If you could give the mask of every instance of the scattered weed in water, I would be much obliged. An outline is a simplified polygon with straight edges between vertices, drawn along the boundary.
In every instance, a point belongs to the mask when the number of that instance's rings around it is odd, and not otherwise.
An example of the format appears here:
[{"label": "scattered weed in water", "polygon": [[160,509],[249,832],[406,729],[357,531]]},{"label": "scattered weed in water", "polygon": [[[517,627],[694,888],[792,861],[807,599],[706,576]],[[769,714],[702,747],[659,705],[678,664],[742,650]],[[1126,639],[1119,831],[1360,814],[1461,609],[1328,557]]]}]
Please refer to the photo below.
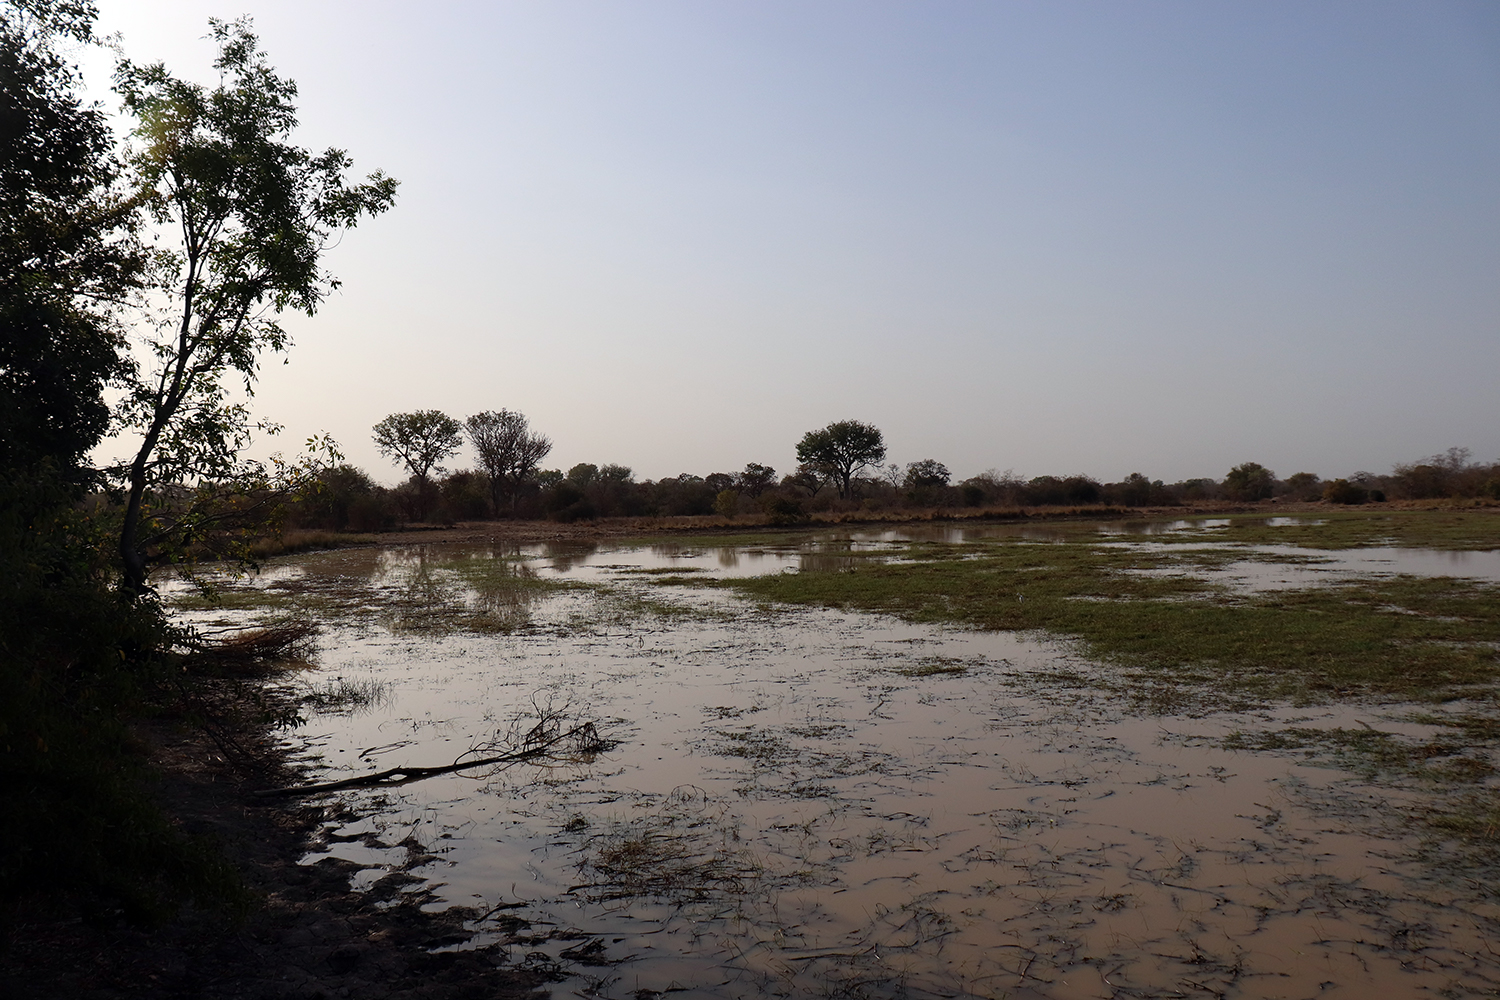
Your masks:
[{"label": "scattered weed in water", "polygon": [[658,811],[647,816],[611,822],[606,829],[588,838],[577,866],[585,881],[568,889],[594,902],[636,899],[658,899],[678,904],[748,894],[766,870],[742,843],[737,823],[726,810],[709,801],[700,788],[685,786],[674,790]]},{"label": "scattered weed in water", "polygon": [[704,707],[703,711],[719,720],[739,718],[747,714],[753,714],[764,710],[764,706],[758,704],[747,707],[719,706]]},{"label": "scattered weed in water", "polygon": [[391,697],[391,684],[371,678],[349,679],[338,677],[322,684],[311,686],[301,697],[301,703],[316,713],[324,715],[339,714],[356,714],[385,705]]},{"label": "scattered weed in water", "polygon": [[1500,841],[1496,828],[1500,821],[1500,805],[1488,783],[1497,771],[1484,749],[1438,739],[1417,740],[1370,728],[1356,729],[1311,729],[1294,727],[1262,732],[1232,734],[1223,741],[1225,749],[1267,752],[1296,752],[1313,762],[1325,763],[1357,774],[1379,785],[1408,789],[1418,779],[1427,791],[1427,807],[1412,817],[1434,830],[1486,851]]},{"label": "scattered weed in water", "polygon": [[936,656],[924,658],[913,665],[893,668],[894,673],[913,678],[936,676],[963,676],[969,672],[969,663],[956,657]]},{"label": "scattered weed in water", "polygon": [[1491,509],[1468,511],[1330,511],[1312,519],[1280,523],[1284,520],[1245,515],[1229,517],[1225,538],[1244,544],[1277,544],[1332,550],[1382,546],[1443,549],[1453,551],[1484,551],[1500,548],[1500,511]]},{"label": "scattered weed in water", "polygon": [[683,567],[623,567],[616,571],[622,575],[636,575],[654,577],[673,577],[708,572],[704,567],[687,566]]},{"label": "scattered weed in water", "polygon": [[196,670],[222,674],[260,671],[273,664],[286,664],[293,661],[304,661],[316,652],[315,640],[321,629],[317,623],[301,618],[291,618],[255,626],[231,627],[201,636],[190,662]]}]

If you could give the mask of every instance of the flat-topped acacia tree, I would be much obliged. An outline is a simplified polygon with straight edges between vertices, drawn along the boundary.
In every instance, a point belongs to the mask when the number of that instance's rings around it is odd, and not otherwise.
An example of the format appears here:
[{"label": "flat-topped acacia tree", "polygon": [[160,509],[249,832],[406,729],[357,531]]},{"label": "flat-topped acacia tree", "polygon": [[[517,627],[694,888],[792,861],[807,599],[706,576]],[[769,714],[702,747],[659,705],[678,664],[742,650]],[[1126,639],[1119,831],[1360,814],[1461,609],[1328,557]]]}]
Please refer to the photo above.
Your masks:
[{"label": "flat-topped acacia tree", "polygon": [[176,78],[161,64],[140,66],[123,59],[116,68],[116,89],[136,123],[127,160],[140,202],[162,238],[152,252],[144,324],[149,361],[129,380],[121,411],[124,425],[142,435],[136,454],[119,470],[127,491],[120,545],[127,591],[145,592],[148,550],[171,537],[192,536],[213,513],[175,509],[170,498],[186,487],[243,477],[252,488],[265,479],[239,462],[253,426],[246,404],[231,401],[225,381],[235,375],[246,395],[252,392],[262,352],[287,350],[290,340],[276,319],[288,309],[311,315],[339,282],[320,267],[321,252],[343,231],[393,206],[397,182],[377,171],[360,183],[348,183],[349,156],[338,148],[315,154],[288,141],[297,126],[296,83],[276,75],[246,20],[210,22],[220,83],[212,89]]},{"label": "flat-topped acacia tree", "polygon": [[807,432],[797,446],[796,454],[798,461],[829,481],[835,486],[840,498],[847,499],[851,493],[854,475],[865,468],[885,460],[886,450],[880,430],[872,425],[858,421],[848,420],[831,423],[823,429]]}]

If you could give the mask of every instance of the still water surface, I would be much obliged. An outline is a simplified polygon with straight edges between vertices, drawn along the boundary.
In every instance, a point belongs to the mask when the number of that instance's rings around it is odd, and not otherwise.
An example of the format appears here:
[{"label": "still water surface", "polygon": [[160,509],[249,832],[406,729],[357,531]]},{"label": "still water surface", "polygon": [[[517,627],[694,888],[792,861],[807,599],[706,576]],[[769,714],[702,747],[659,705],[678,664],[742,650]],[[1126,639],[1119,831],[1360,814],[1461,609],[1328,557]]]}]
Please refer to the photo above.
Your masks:
[{"label": "still water surface", "polygon": [[[1431,735],[1399,706],[1268,710],[1189,717],[1133,717],[1083,683],[1096,668],[1045,637],[932,628],[867,614],[762,606],[724,592],[652,583],[650,570],[723,576],[823,568],[851,545],[877,551],[908,535],[868,531],[790,549],[666,546],[442,547],[346,551],[297,558],[258,578],[255,587],[321,603],[327,624],[312,684],[341,678],[385,693],[365,710],[315,717],[290,736],[318,781],[401,765],[444,765],[551,706],[573,720],[596,720],[615,746],[585,762],[451,775],[392,788],[339,793],[349,810],[305,863],[332,855],[364,866],[352,879],[361,889],[403,871],[436,907],[474,907],[475,944],[502,942],[515,962],[556,960],[567,973],[556,996],[1257,997],[1476,995],[1500,983],[1494,945],[1500,911],[1483,891],[1430,878],[1398,813],[1420,807],[1419,792],[1375,786],[1295,756],[1224,751],[1225,735],[1285,727],[1373,727],[1418,738]],[[1277,569],[1334,573],[1433,571],[1455,565],[1395,549],[1387,553],[1317,553],[1331,563]],[[589,585],[567,591],[537,586],[560,580]]]}]

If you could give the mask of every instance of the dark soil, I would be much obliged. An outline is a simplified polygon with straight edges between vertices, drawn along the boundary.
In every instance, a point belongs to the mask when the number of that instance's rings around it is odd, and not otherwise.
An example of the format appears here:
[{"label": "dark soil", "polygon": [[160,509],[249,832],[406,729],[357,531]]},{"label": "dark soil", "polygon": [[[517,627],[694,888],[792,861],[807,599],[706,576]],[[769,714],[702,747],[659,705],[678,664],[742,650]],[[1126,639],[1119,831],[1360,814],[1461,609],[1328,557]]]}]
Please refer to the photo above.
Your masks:
[{"label": "dark soil", "polygon": [[[139,733],[160,773],[158,793],[166,809],[187,833],[209,836],[239,869],[254,897],[249,915],[239,919],[189,908],[164,926],[141,927],[112,916],[83,918],[81,901],[65,899],[10,900],[6,902],[8,933],[0,945],[0,996],[13,1000],[68,998],[355,998],[447,1000],[541,997],[540,986],[556,975],[550,961],[509,965],[501,947],[439,952],[432,949],[467,942],[464,921],[478,915],[461,908],[426,914],[421,908],[428,895],[400,890],[417,880],[398,871],[389,873],[364,893],[349,891],[351,864],[331,859],[299,866],[331,806],[292,804],[255,797],[253,791],[294,778],[274,751],[266,728],[236,718],[220,689],[216,724],[205,729],[154,723]],[[406,843],[412,865],[427,860],[418,843]]]}]

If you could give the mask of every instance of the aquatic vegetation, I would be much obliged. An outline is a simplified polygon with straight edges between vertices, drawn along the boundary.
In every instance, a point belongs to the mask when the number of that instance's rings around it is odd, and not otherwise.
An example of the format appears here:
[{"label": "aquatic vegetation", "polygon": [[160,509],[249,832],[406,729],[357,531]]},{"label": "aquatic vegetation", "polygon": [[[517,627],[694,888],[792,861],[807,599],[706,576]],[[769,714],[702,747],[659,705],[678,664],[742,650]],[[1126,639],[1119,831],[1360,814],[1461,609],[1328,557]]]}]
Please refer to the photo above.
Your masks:
[{"label": "aquatic vegetation", "polygon": [[1169,546],[1144,549],[1112,543],[1075,525],[1056,541],[1040,544],[1024,538],[984,538],[958,545],[913,544],[901,559],[870,563],[851,573],[804,572],[713,582],[764,600],[894,613],[910,621],[953,624],[989,630],[1042,631],[1079,641],[1083,654],[1115,664],[1125,677],[1158,678],[1198,687],[1205,698],[1215,693],[1310,700],[1359,695],[1435,701],[1488,692],[1500,673],[1500,590],[1494,583],[1447,577],[1392,576],[1343,580],[1318,587],[1244,593],[1197,575],[1243,557],[1235,551],[1175,551]]}]

